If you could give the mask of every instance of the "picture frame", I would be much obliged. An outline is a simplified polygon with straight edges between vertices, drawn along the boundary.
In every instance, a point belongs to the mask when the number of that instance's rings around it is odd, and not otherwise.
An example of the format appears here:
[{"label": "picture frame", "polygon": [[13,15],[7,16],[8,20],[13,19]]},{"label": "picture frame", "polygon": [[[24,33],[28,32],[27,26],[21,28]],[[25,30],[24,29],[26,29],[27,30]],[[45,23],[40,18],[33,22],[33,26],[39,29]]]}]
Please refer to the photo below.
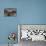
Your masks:
[{"label": "picture frame", "polygon": [[17,12],[17,9],[15,8],[5,8],[4,11],[4,16],[16,16]]}]

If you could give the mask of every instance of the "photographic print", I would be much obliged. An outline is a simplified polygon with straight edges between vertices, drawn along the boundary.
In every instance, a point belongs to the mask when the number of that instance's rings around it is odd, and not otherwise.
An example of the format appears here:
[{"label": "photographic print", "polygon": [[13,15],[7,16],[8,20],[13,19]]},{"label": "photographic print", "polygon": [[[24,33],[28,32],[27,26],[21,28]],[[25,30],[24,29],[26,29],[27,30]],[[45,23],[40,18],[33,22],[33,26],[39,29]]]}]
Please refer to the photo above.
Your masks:
[{"label": "photographic print", "polygon": [[[33,42],[37,42],[37,43],[41,41],[42,42],[46,41],[46,25],[37,25],[25,24],[21,24],[18,26],[18,30],[20,31],[20,38],[19,36],[20,41],[20,45],[23,46],[27,44],[30,46],[31,46],[32,41]],[[18,33],[19,33],[19,32],[18,31]]]},{"label": "photographic print", "polygon": [[4,11],[4,16],[16,16],[16,8],[5,8]]}]

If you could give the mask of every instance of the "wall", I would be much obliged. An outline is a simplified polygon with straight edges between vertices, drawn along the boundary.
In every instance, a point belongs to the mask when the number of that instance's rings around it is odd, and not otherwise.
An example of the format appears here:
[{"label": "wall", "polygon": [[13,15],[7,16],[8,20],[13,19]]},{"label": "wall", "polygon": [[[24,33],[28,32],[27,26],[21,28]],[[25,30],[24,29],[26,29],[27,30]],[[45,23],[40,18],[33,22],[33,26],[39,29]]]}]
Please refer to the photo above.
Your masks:
[{"label": "wall", "polygon": [[[10,31],[11,32],[12,31],[13,32],[17,32],[17,24],[46,24],[46,0],[3,0],[5,1],[1,0],[0,1],[0,44],[3,43],[8,43],[7,37]],[[17,16],[15,17],[4,17],[4,16],[3,12],[4,8],[12,8],[10,7],[15,8],[17,8]]]}]

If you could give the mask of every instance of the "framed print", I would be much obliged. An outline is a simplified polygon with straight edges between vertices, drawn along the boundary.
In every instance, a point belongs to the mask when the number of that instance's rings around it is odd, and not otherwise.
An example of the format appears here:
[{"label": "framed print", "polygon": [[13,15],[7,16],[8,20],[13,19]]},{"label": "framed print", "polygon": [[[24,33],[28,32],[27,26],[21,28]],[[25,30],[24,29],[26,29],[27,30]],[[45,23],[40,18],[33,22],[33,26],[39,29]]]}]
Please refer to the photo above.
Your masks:
[{"label": "framed print", "polygon": [[[42,43],[46,43],[46,25],[45,24],[20,24],[18,25],[18,40],[20,44],[20,46],[31,46],[31,45],[34,46],[34,45],[43,45]],[[40,44],[41,43],[41,44]]]},{"label": "framed print", "polygon": [[5,8],[4,11],[4,16],[16,16],[17,10],[16,12],[16,8]]},{"label": "framed print", "polygon": [[[46,41],[46,25],[42,24],[44,25],[34,24],[36,25],[31,24],[33,25],[29,24],[20,24],[19,26],[20,30],[19,28],[20,33],[19,37],[20,35],[20,42],[21,40],[25,40],[38,41]],[[19,33],[19,32],[18,31],[18,33]]]}]

